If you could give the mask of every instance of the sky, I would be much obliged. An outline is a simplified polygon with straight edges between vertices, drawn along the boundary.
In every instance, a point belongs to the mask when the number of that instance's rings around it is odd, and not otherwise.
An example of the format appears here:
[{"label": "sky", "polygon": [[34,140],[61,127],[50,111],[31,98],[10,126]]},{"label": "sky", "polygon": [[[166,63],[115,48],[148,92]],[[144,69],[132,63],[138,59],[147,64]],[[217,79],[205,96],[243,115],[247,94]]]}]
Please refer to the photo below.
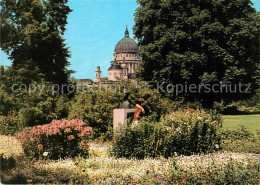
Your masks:
[{"label": "sky", "polygon": [[[123,38],[126,25],[128,25],[130,36],[133,39],[133,33],[132,28],[134,25],[134,14],[137,7],[136,0],[69,0],[68,4],[73,11],[68,18],[67,30],[64,36],[66,40],[67,47],[70,47],[71,57],[68,61],[72,64],[68,67],[76,72],[71,76],[80,79],[94,79],[97,66],[101,66],[102,77],[107,77],[107,71],[113,58],[114,49],[118,41]],[[10,66],[11,62],[7,59],[7,55],[0,51],[0,65]],[[252,0],[256,9],[260,12],[260,0]]]}]

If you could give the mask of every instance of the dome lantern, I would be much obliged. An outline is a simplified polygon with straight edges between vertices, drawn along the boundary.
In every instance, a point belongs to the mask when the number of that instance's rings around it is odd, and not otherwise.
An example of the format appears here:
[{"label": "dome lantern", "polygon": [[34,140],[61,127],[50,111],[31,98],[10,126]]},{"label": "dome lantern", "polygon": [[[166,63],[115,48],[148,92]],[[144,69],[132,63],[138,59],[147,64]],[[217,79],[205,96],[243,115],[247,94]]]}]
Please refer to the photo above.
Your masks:
[{"label": "dome lantern", "polygon": [[129,34],[127,25],[126,25],[125,38],[129,38]]}]

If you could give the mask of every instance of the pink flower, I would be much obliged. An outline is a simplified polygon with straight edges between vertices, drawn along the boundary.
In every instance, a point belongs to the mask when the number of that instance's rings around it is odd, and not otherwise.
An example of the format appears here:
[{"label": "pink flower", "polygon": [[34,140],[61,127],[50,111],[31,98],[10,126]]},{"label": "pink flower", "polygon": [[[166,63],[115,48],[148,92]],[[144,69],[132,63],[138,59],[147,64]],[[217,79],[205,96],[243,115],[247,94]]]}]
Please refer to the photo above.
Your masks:
[{"label": "pink flower", "polygon": [[71,131],[71,129],[70,128],[66,128],[64,132],[66,133],[70,133]]},{"label": "pink flower", "polygon": [[72,135],[70,135],[66,138],[68,138],[68,140],[72,140],[76,138]]},{"label": "pink flower", "polygon": [[55,135],[59,133],[61,131],[57,128],[55,128],[52,133],[53,134]]},{"label": "pink flower", "polygon": [[78,131],[82,130],[82,127],[80,126],[76,126],[78,127],[73,128]]},{"label": "pink flower", "polygon": [[76,134],[81,138],[85,135],[81,132],[81,133]]}]

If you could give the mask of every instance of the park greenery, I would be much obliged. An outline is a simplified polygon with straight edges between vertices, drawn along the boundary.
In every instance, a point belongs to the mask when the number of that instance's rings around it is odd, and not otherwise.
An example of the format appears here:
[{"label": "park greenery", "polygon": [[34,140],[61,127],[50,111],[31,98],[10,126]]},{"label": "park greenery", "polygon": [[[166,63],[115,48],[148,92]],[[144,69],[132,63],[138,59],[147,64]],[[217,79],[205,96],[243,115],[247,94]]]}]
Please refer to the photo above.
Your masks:
[{"label": "park greenery", "polygon": [[71,11],[67,4],[68,0],[3,0],[1,3],[1,50],[7,54],[12,62],[13,71],[16,83],[21,82],[19,83],[29,84],[34,81],[39,82],[43,79],[56,84],[64,84],[68,83],[68,79],[71,71],[67,69],[69,65],[68,59],[70,55],[68,48],[66,47],[65,40],[63,37],[67,20],[68,15]]},{"label": "park greenery", "polygon": [[[260,112],[260,93],[258,88],[260,84],[259,42],[260,24],[259,14],[251,5],[251,0],[215,0],[211,1],[157,0],[138,0],[139,8],[136,10],[134,32],[140,47],[140,54],[143,60],[138,69],[138,85],[126,80],[120,80],[111,86],[93,87],[85,92],[78,89],[71,91],[68,87],[77,83],[71,77],[72,71],[68,70],[70,53],[63,38],[68,16],[71,11],[66,0],[2,0],[1,5],[1,50],[8,54],[13,65],[9,67],[0,66],[0,135],[1,182],[9,184],[33,183],[82,184],[210,184],[257,184],[260,180],[259,172],[260,162],[251,153],[260,154],[260,132],[249,124],[259,124],[259,116],[249,117]],[[173,84],[214,84],[222,82],[226,84],[251,83],[251,94],[216,94],[208,93],[182,94],[176,98],[173,94],[158,92],[152,84],[145,81],[155,82],[160,81]],[[141,120],[137,126],[132,125],[132,118],[118,131],[113,131],[113,109],[121,108],[124,92],[129,92],[130,107],[135,109],[135,101],[145,93],[152,94],[149,104],[153,114]],[[25,84],[24,92],[17,89],[20,84]],[[33,89],[33,87],[45,87],[41,89]],[[220,114],[233,114],[224,117]]]},{"label": "park greenery", "polygon": [[[199,1],[185,0],[167,0],[163,1],[153,0],[138,0],[139,7],[136,12],[135,19],[134,33],[139,43],[142,60],[138,75],[139,79],[147,81],[165,82],[167,84],[219,84],[232,85],[241,83],[246,84],[250,83],[252,93],[247,94],[238,92],[236,93],[212,93],[212,91],[208,93],[199,92],[182,94],[185,98],[193,101],[196,99],[202,102],[204,107],[212,107],[214,101],[219,101],[223,100],[227,104],[234,100],[247,98],[249,95],[253,95],[260,83],[259,72],[260,74],[259,51],[260,18],[258,12],[253,8],[250,0],[223,0],[205,0]],[[166,93],[170,98],[176,98],[175,93]]]}]

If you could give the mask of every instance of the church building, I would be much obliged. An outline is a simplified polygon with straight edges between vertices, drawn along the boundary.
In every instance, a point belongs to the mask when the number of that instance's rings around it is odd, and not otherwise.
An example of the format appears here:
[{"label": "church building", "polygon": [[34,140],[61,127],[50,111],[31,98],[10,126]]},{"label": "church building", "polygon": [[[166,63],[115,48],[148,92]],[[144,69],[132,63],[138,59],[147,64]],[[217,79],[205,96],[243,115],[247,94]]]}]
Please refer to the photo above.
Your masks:
[{"label": "church building", "polygon": [[106,78],[102,78],[102,74],[101,71],[100,66],[97,66],[97,69],[95,73],[95,79],[94,83],[97,84],[97,83],[106,84],[112,83],[118,80],[123,79],[128,79],[134,82],[135,80],[135,73],[140,61],[140,58],[138,54],[138,46],[135,41],[131,38],[130,39],[128,29],[126,26],[125,34],[124,38],[119,41],[115,47],[113,56],[114,60],[110,62],[112,64],[111,65],[108,70],[108,77]]}]

